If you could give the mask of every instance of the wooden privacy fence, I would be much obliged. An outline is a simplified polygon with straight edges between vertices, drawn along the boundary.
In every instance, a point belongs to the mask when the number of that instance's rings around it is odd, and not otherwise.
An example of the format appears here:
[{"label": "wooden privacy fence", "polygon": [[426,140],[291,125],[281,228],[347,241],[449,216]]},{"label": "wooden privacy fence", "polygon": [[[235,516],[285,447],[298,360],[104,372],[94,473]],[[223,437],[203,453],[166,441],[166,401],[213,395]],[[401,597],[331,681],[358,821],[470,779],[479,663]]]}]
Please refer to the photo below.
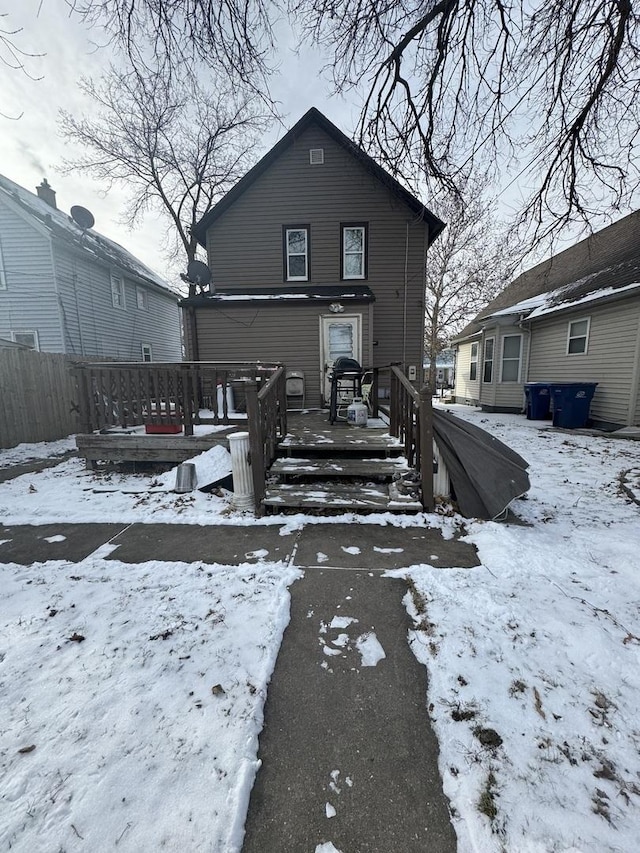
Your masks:
[{"label": "wooden privacy fence", "polygon": [[74,360],[62,354],[45,353],[29,350],[0,348],[0,447],[7,448],[25,442],[29,443],[58,440],[78,430],[78,397],[74,380],[68,371]]},{"label": "wooden privacy fence", "polygon": [[247,412],[246,387],[251,382],[261,387],[277,369],[279,365],[262,363],[204,362],[154,363],[92,363],[79,366],[75,371],[79,388],[81,431],[87,433],[110,427],[127,427],[144,424],[159,427],[183,426],[185,436],[193,435],[193,426],[199,424],[228,424],[237,422],[234,414]]}]

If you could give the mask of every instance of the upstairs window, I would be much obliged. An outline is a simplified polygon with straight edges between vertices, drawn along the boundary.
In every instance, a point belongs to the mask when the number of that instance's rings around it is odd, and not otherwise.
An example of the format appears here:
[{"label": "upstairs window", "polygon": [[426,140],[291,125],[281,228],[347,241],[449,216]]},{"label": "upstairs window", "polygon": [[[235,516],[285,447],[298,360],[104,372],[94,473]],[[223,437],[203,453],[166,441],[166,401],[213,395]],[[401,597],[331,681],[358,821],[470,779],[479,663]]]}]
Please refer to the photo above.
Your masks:
[{"label": "upstairs window", "polygon": [[503,338],[502,365],[501,382],[518,382],[520,378],[521,351],[522,335],[508,335]]},{"label": "upstairs window", "polygon": [[568,329],[567,354],[586,354],[588,347],[588,340],[590,328],[590,318],[584,318],[582,319],[569,322]]},{"label": "upstairs window", "polygon": [[284,252],[284,277],[286,281],[309,281],[309,245],[310,227],[304,226],[283,228]]},{"label": "upstairs window", "polygon": [[367,224],[342,224],[342,245],[341,276],[342,280],[351,279],[365,279],[367,275]]},{"label": "upstairs window", "polygon": [[136,288],[136,292],[137,308],[141,310],[148,310],[148,295],[146,289],[138,286]]},{"label": "upstairs window", "polygon": [[3,290],[7,288],[5,270],[4,264],[1,244],[0,246],[0,290]]},{"label": "upstairs window", "polygon": [[486,339],[484,345],[483,376],[483,382],[489,384],[492,382],[493,371],[494,349],[495,339],[492,337]]},{"label": "upstairs window", "polygon": [[471,343],[470,368],[470,372],[469,377],[470,381],[474,381],[477,379],[478,357],[478,342]]},{"label": "upstairs window", "polygon": [[124,284],[122,279],[117,273],[111,273],[111,290],[113,307],[120,308],[124,308],[125,306]]}]

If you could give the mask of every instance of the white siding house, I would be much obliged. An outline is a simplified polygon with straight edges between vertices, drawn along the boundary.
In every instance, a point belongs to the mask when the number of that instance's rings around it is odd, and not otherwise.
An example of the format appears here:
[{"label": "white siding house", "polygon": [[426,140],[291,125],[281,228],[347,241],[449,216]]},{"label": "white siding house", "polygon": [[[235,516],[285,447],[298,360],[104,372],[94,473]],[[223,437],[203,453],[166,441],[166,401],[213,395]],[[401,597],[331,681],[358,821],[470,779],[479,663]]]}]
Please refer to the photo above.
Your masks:
[{"label": "white siding house", "polygon": [[0,338],[28,345],[38,350],[100,359],[181,361],[181,339],[178,295],[161,279],[122,247],[91,229],[84,229],[56,206],[55,194],[45,180],[39,188],[37,196],[0,175]]}]

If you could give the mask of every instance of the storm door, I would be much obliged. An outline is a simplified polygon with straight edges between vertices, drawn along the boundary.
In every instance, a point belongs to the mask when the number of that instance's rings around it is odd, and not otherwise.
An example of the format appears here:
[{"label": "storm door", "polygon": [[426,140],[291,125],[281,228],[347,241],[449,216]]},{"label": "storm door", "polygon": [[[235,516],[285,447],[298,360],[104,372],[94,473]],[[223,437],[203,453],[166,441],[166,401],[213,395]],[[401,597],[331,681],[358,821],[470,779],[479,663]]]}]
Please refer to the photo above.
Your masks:
[{"label": "storm door", "polygon": [[360,315],[338,316],[321,316],[321,384],[324,401],[328,402],[330,395],[330,381],[331,369],[337,358],[344,357],[354,358],[361,363],[361,332],[362,324]]}]

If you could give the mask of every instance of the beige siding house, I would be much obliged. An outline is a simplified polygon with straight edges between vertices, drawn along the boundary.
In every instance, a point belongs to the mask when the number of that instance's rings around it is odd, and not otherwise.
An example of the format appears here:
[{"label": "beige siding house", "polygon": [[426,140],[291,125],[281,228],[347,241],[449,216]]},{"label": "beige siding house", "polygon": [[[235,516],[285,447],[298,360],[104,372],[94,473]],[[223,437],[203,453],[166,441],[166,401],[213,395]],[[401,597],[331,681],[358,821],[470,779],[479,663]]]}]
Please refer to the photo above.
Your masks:
[{"label": "beige siding house", "polygon": [[[513,282],[469,324],[457,339],[456,401],[477,404],[487,411],[519,412],[524,410],[524,385],[528,382],[598,382],[591,406],[591,421],[602,427],[640,426],[640,211],[637,211],[526,272]],[[471,350],[478,352],[477,383],[469,381]]]},{"label": "beige siding house", "polygon": [[401,362],[418,383],[423,359],[425,262],[427,248],[445,226],[438,219],[316,109],[311,109],[276,145],[200,222],[195,233],[207,252],[213,282],[208,293],[192,294],[183,301],[188,358],[207,360],[259,360],[284,362],[288,369],[304,372],[307,406],[318,406],[328,399],[328,375],[336,356],[353,356],[366,368]]}]

